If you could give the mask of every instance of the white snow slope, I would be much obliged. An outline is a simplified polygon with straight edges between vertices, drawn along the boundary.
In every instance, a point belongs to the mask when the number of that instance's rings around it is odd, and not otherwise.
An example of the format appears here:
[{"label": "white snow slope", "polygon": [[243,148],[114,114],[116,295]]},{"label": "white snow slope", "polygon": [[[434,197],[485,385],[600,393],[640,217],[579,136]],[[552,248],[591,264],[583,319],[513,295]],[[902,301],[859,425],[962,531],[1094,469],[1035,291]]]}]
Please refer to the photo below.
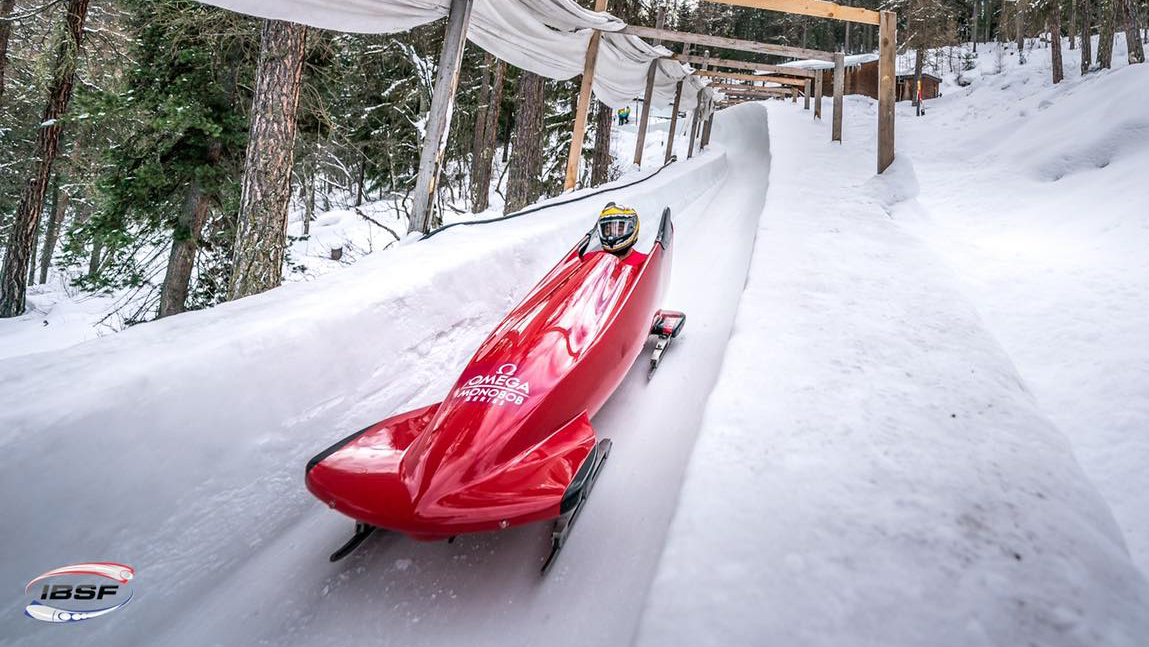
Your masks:
[{"label": "white snow slope", "polygon": [[[1145,529],[1146,430],[1146,217],[1144,195],[1149,65],[1120,69],[1052,89],[1035,53],[1027,69],[1008,69],[929,105],[927,117],[915,119],[908,104],[898,104],[898,159],[886,175],[874,179],[875,102],[851,96],[844,146],[830,143],[827,124],[770,105],[771,182],[746,289],[718,383],[711,397],[664,554],[644,612],[638,644],[741,645],[1149,645],[1149,585],[1129,557],[1121,531],[1046,411],[1076,426],[1094,454],[1108,450],[1109,460],[1097,472],[1135,529]],[[1033,392],[1005,351],[1023,348],[1022,370],[1042,386]],[[943,264],[930,246],[948,250],[957,272]],[[990,304],[986,326],[974,305]],[[990,333],[1002,330],[1005,347]]]},{"label": "white snow slope", "polygon": [[[136,599],[122,612],[73,626],[47,626],[22,617],[19,596],[9,596],[0,615],[0,645],[178,645],[323,644],[614,644],[630,642],[654,570],[707,395],[715,379],[746,274],[770,169],[765,109],[748,106],[724,114],[714,132],[716,146],[630,189],[498,224],[454,228],[431,239],[370,256],[344,271],[211,309],[154,322],[60,351],[12,358],[0,364],[0,490],[9,493],[0,505],[6,531],[0,581],[22,584],[51,567],[91,560],[121,561],[138,568]],[[377,537],[345,561],[330,565],[326,556],[350,534],[352,522],[315,501],[302,486],[305,460],[356,428],[443,396],[478,343],[527,289],[588,229],[606,199],[623,199],[649,217],[669,205],[677,217],[675,264],[666,306],[690,312],[690,326],[649,384],[640,361],[592,424],[615,442],[610,461],[560,560],[545,579],[537,573],[550,539],[547,523],[427,545],[396,536]]]}]

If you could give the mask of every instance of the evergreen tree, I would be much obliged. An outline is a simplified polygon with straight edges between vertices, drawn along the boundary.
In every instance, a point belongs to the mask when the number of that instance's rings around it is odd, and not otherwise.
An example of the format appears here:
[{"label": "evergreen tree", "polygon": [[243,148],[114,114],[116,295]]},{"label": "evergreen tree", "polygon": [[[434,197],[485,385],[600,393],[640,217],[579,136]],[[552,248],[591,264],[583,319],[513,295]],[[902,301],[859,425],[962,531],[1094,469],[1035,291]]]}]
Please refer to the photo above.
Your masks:
[{"label": "evergreen tree", "polygon": [[24,313],[27,281],[31,258],[36,247],[39,221],[58,150],[63,118],[71,100],[80,50],[83,40],[83,28],[88,10],[89,0],[68,0],[55,43],[55,55],[50,74],[49,95],[38,130],[36,163],[26,182],[8,241],[0,278],[0,317],[15,317]]}]

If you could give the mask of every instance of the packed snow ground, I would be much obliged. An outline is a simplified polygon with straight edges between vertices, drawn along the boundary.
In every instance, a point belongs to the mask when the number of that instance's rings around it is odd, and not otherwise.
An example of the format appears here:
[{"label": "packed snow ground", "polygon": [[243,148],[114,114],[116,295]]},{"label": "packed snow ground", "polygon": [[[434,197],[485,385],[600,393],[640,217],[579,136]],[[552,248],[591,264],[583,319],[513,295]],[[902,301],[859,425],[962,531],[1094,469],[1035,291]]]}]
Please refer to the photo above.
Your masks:
[{"label": "packed snow ground", "polygon": [[962,291],[973,300],[991,332],[1003,344],[1045,414],[1071,439],[1079,461],[1112,509],[1135,561],[1149,575],[1149,290],[1149,65],[1128,66],[1123,32],[1116,35],[1114,68],[1080,77],[1080,50],[1070,51],[1063,40],[1067,78],[1061,85],[1051,85],[1048,47],[1031,50],[1027,64],[1019,67],[1015,56],[1004,54],[1001,74],[986,74],[998,68],[995,48],[981,51],[978,81],[966,88],[950,87],[924,117],[899,121],[899,148],[912,160],[921,194],[892,208],[892,217],[921,236],[962,277]]},{"label": "packed snow ground", "polygon": [[[1026,68],[1007,57],[1000,75],[993,50],[983,55],[981,80],[964,89],[951,86],[920,120],[899,103],[898,159],[885,176],[873,178],[876,102],[856,96],[847,101],[845,145],[830,144],[827,127],[793,111],[771,110],[771,186],[747,286],[719,381],[711,398],[664,555],[644,613],[638,644],[935,645],[1144,645],[1149,632],[1149,585],[1130,559],[1121,531],[1088,477],[1092,476],[1140,552],[1148,515],[1149,305],[1144,294],[1149,240],[1144,169],[1149,161],[1149,65],[1118,69],[1052,88],[1037,49]],[[942,250],[953,269],[939,262],[932,248]],[[1072,447],[1057,426],[1068,427]]]}]

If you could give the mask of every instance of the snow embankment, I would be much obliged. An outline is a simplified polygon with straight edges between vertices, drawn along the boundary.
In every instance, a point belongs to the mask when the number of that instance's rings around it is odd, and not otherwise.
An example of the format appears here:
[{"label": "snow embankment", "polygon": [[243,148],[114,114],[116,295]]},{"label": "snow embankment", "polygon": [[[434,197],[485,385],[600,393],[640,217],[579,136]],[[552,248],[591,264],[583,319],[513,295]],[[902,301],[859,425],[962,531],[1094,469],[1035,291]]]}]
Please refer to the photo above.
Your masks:
[{"label": "snow embankment", "polygon": [[[1004,346],[1044,413],[1067,435],[1082,466],[1113,511],[1133,557],[1143,573],[1149,574],[1149,294],[1149,99],[1149,64],[1126,65],[1123,34],[1117,34],[1113,69],[1079,75],[1080,49],[1070,51],[1063,40],[1067,78],[1055,87],[1049,79],[1048,50],[1035,50],[1023,67],[1007,55],[1000,74],[986,75],[967,88],[951,88],[932,104],[926,117],[899,121],[899,146],[913,156],[921,182],[921,196],[894,209],[892,217],[913,228],[955,271],[989,329]],[[997,70],[995,48],[983,50],[982,67]]]},{"label": "snow embankment", "polygon": [[904,151],[886,176],[873,181],[873,127],[873,102],[852,97],[855,139],[842,146],[829,143],[828,123],[812,123],[807,114],[771,109],[771,186],[758,234],[749,279],[718,383],[711,398],[639,633],[638,644],[923,645],[1142,645],[1149,634],[1149,588],[1129,558],[1111,514],[1075,461],[1069,444],[1039,409],[1008,357],[958,290],[957,280],[921,241],[891,219],[887,211],[920,191],[910,157]]},{"label": "snow embankment", "polygon": [[[325,557],[350,530],[350,522],[318,505],[302,487],[303,466],[310,456],[347,433],[399,411],[439,399],[487,332],[590,227],[605,200],[623,199],[655,222],[664,205],[684,216],[683,231],[707,228],[698,206],[713,200],[730,171],[724,148],[715,147],[690,162],[675,164],[635,187],[501,223],[457,228],[368,257],[345,270],[210,309],[156,321],[60,351],[13,358],[0,363],[0,489],[11,494],[0,506],[5,530],[0,580],[21,583],[52,567],[95,559],[121,561],[139,568],[140,594],[128,610],[72,633],[72,640],[94,644],[243,644],[323,641],[326,624],[343,625],[342,613],[389,594],[368,580],[336,590],[359,565],[328,565]],[[416,566],[410,590],[396,589],[386,607],[371,614],[396,631],[467,634],[468,628],[446,605],[455,599],[441,579],[419,579]],[[22,617],[19,598],[9,598],[0,617],[0,644],[59,644],[58,632]],[[737,246],[744,261],[728,282],[735,286],[725,326],[731,321],[753,239],[737,236],[720,246],[730,257]],[[533,553],[509,552],[525,582],[512,595],[534,598],[539,581]],[[428,569],[450,573],[482,544],[443,556]],[[764,116],[749,106],[740,115],[756,117],[761,133],[748,153],[767,160]],[[497,603],[513,593],[498,589],[494,596],[480,591],[455,604]],[[697,247],[697,276],[716,246],[708,238]],[[752,233],[765,187],[743,217]],[[462,582],[492,582],[495,576],[474,576],[485,560],[477,560]],[[471,612],[477,623],[496,616],[490,608]],[[648,583],[657,553],[653,552],[641,582]],[[634,616],[621,619],[626,633],[633,629]],[[672,496],[667,501],[662,531],[671,514]],[[719,357],[726,328],[711,355]],[[503,621],[486,632],[502,636]],[[394,548],[409,556],[413,549],[402,543]],[[305,623],[319,635],[306,638]],[[358,623],[374,636],[374,625]]]}]

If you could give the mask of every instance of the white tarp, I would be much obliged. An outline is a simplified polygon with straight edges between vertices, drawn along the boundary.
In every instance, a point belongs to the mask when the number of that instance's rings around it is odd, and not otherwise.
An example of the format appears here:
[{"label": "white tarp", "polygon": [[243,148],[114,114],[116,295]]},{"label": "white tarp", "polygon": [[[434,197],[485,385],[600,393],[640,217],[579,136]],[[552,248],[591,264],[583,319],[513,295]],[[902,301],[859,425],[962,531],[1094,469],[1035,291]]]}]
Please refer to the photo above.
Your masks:
[{"label": "white tarp", "polygon": [[[596,98],[614,109],[643,94],[650,62],[670,54],[669,50],[651,45],[634,36],[613,33],[625,28],[625,23],[610,14],[591,11],[570,0],[474,0],[467,38],[481,48],[512,65],[548,78],[566,80],[581,74],[592,29],[603,31],[592,88]],[[396,33],[447,16],[450,0],[200,0],[205,3],[253,16],[291,21],[316,27],[353,33]],[[693,109],[701,83],[696,77],[687,77],[690,69],[672,60],[659,60],[655,82],[654,104],[669,105],[673,100],[676,83],[686,76],[680,108]]]}]

